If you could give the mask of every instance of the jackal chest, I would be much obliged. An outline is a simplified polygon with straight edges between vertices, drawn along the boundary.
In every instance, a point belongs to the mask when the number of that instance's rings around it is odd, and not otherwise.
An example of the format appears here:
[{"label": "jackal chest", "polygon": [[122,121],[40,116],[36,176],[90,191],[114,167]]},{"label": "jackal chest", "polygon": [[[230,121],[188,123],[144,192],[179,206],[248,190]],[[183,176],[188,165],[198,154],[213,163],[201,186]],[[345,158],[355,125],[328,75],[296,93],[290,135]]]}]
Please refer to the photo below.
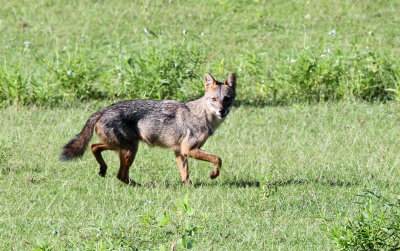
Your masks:
[{"label": "jackal chest", "polygon": [[211,129],[207,128],[203,128],[203,130],[196,130],[194,131],[188,130],[187,134],[183,142],[182,141],[183,144],[188,146],[191,149],[196,148],[200,148],[207,140],[212,134],[213,133]]}]

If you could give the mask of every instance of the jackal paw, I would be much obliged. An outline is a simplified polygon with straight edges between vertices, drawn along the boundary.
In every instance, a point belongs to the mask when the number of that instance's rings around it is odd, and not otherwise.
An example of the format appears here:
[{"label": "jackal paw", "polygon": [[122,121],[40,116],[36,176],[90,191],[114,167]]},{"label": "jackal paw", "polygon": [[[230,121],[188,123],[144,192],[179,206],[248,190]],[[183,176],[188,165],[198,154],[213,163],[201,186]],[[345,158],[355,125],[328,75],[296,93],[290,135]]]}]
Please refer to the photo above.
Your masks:
[{"label": "jackal paw", "polygon": [[118,179],[124,183],[129,185],[132,181],[133,182],[133,180],[132,180],[128,177],[119,177],[117,176]]},{"label": "jackal paw", "polygon": [[192,181],[189,179],[185,181],[183,181],[186,185],[187,187],[191,187],[192,185]]},{"label": "jackal paw", "polygon": [[219,172],[215,171],[212,171],[210,174],[210,178],[213,179],[214,179],[219,176]]},{"label": "jackal paw", "polygon": [[99,175],[102,177],[106,177],[105,176],[107,172],[107,166],[105,167],[100,167]]}]

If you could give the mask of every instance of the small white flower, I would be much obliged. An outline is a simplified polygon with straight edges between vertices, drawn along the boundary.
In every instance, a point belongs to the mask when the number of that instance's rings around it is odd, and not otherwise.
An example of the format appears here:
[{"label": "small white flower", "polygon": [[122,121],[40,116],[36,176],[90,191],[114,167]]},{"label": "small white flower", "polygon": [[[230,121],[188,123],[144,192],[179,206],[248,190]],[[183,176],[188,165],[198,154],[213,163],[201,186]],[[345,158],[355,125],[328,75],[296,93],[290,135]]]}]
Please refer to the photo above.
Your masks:
[{"label": "small white flower", "polygon": [[241,72],[242,72],[242,68],[239,68],[238,71]]},{"label": "small white flower", "polygon": [[201,32],[200,36],[204,36],[204,32]]},{"label": "small white flower", "polygon": [[8,49],[10,47],[7,45],[3,47],[7,48],[5,49]]},{"label": "small white flower", "polygon": [[324,49],[323,52],[328,54],[332,53],[331,52],[329,48],[328,49]]},{"label": "small white flower", "polygon": [[30,46],[30,42],[29,41],[25,41],[24,43],[25,47],[29,47]]},{"label": "small white flower", "polygon": [[178,65],[175,61],[174,63],[174,67],[177,67]]},{"label": "small white flower", "polygon": [[264,80],[261,80],[261,83],[264,83]]},{"label": "small white flower", "polygon": [[370,31],[367,33],[370,35],[374,34]]},{"label": "small white flower", "polygon": [[152,203],[151,201],[146,201],[144,204],[145,206],[149,204],[153,204]]},{"label": "small white flower", "polygon": [[297,61],[295,59],[290,59],[292,60],[289,62],[294,63]]},{"label": "small white flower", "polygon": [[329,32],[329,35],[334,36],[336,35],[336,31],[337,30],[333,29]]},{"label": "small white flower", "polygon": [[115,67],[116,70],[120,70],[120,67],[118,66]]},{"label": "small white flower", "polygon": [[72,74],[73,73],[69,70],[68,69],[67,74],[68,76]]},{"label": "small white flower", "polygon": [[369,48],[370,47],[366,46],[366,50],[369,50]]},{"label": "small white flower", "polygon": [[321,58],[323,58],[327,56],[325,54],[321,54]]},{"label": "small white flower", "polygon": [[119,73],[117,74],[118,78],[121,78],[123,76],[121,75],[123,74]]},{"label": "small white flower", "polygon": [[144,28],[144,32],[148,35],[149,35],[149,30],[148,32],[147,28]]},{"label": "small white flower", "polygon": [[183,31],[182,29],[182,34],[185,35],[187,34],[185,28]]},{"label": "small white flower", "polygon": [[309,48],[309,46],[306,46],[305,49],[308,50]]},{"label": "small white flower", "polygon": [[63,46],[63,51],[66,51],[67,49],[67,47],[65,46]]}]

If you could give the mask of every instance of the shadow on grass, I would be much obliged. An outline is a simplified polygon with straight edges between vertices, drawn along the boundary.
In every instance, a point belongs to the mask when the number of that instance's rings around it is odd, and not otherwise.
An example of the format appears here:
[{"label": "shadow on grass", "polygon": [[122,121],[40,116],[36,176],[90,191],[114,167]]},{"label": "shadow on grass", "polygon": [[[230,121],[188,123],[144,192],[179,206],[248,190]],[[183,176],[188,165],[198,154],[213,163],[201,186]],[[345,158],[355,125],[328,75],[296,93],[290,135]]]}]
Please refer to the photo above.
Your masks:
[{"label": "shadow on grass", "polygon": [[358,181],[343,181],[339,180],[319,179],[313,179],[309,180],[303,179],[295,179],[279,180],[267,182],[262,182],[255,180],[249,180],[241,179],[239,180],[230,181],[214,182],[195,182],[194,186],[222,186],[237,187],[241,188],[246,187],[260,187],[261,185],[271,187],[282,187],[294,185],[298,185],[317,184],[325,186],[338,187],[348,187],[360,185]]},{"label": "shadow on grass", "polygon": [[[293,185],[298,186],[312,184],[318,184],[323,186],[338,187],[345,187],[358,186],[360,182],[356,181],[351,181],[333,180],[324,178],[314,179],[296,179],[293,178],[285,180],[278,180],[266,182],[261,182],[257,180],[244,179],[232,180],[224,180],[220,182],[211,180],[209,181],[202,181],[194,182],[193,185],[195,187],[214,187],[218,186],[225,187],[235,187],[239,188],[252,187],[258,187],[262,186],[273,187],[284,187]],[[178,181],[166,181],[158,183],[152,182],[139,183],[132,180],[130,180],[130,186],[136,187],[153,188],[159,187],[168,188],[173,188],[186,187],[185,184]]]}]

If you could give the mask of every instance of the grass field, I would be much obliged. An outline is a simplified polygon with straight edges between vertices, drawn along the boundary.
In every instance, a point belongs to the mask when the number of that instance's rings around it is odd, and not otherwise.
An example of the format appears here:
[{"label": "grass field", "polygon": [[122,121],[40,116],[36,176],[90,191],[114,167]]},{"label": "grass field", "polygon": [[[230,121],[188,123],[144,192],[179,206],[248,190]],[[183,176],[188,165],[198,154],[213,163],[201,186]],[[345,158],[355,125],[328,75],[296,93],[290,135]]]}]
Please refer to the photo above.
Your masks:
[{"label": "grass field", "polygon": [[[59,250],[77,248],[84,250],[169,250],[171,245],[184,237],[195,250],[330,250],[338,248],[331,238],[335,229],[343,229],[348,219],[362,222],[371,208],[356,203],[365,189],[376,189],[392,203],[399,197],[400,71],[399,1],[344,1],[340,0],[280,1],[228,1],[146,1],[58,0],[0,1],[0,250]],[[104,154],[110,170],[106,178],[99,177],[95,159],[87,152],[82,159],[65,163],[58,160],[62,146],[78,132],[91,113],[117,100],[139,98],[189,100],[203,94],[202,75],[210,71],[219,81],[232,71],[238,74],[237,105],[224,123],[203,148],[223,158],[222,175],[215,180],[207,178],[211,168],[209,164],[193,160],[189,161],[191,178],[195,187],[187,188],[181,184],[174,154],[166,150],[141,145],[130,175],[140,186],[127,186],[117,180],[118,156],[110,152]],[[386,225],[379,223],[390,221],[375,215],[369,221],[372,228],[389,232]]]},{"label": "grass field", "polygon": [[[334,244],[321,229],[325,229],[319,216],[330,217],[340,213],[344,216],[331,221],[331,227],[357,212],[356,197],[364,188],[375,187],[394,200],[400,188],[398,167],[400,160],[398,142],[400,136],[399,119],[400,106],[392,104],[380,105],[356,104],[328,104],[310,106],[252,108],[242,107],[235,109],[218,131],[207,143],[204,149],[221,156],[224,161],[221,176],[214,180],[207,178],[212,165],[194,160],[190,161],[190,172],[194,187],[188,188],[181,184],[178,169],[172,152],[156,148],[150,148],[142,144],[131,171],[131,177],[143,186],[126,186],[116,178],[119,163],[117,155],[110,152],[104,155],[109,167],[109,173],[105,179],[97,175],[98,167],[90,151],[80,160],[65,163],[57,161],[61,147],[78,132],[95,105],[80,106],[72,109],[57,108],[53,109],[16,107],[5,108],[0,111],[0,155],[1,166],[0,181],[0,249],[31,249],[35,247],[46,247],[60,249],[79,247],[84,249],[119,248],[158,249],[159,245],[169,246],[177,237],[178,232],[174,224],[183,225],[186,219],[194,226],[204,226],[193,235],[195,250],[266,250],[320,250],[333,248]],[[175,200],[183,201],[186,194],[195,213],[192,217],[184,217]],[[165,213],[170,216],[172,221],[161,228],[155,219]]]},{"label": "grass field", "polygon": [[400,99],[399,37],[397,33],[400,5],[398,1],[345,1],[335,0],[313,1],[79,1],[41,0],[30,2],[0,0],[0,29],[2,36],[0,43],[0,105],[16,102],[24,104],[56,104],[86,100],[144,98],[161,99],[165,98],[186,99],[200,96],[203,89],[197,84],[207,70],[221,79],[234,70],[242,83],[237,101],[253,104],[284,104],[338,100],[389,100]]}]

